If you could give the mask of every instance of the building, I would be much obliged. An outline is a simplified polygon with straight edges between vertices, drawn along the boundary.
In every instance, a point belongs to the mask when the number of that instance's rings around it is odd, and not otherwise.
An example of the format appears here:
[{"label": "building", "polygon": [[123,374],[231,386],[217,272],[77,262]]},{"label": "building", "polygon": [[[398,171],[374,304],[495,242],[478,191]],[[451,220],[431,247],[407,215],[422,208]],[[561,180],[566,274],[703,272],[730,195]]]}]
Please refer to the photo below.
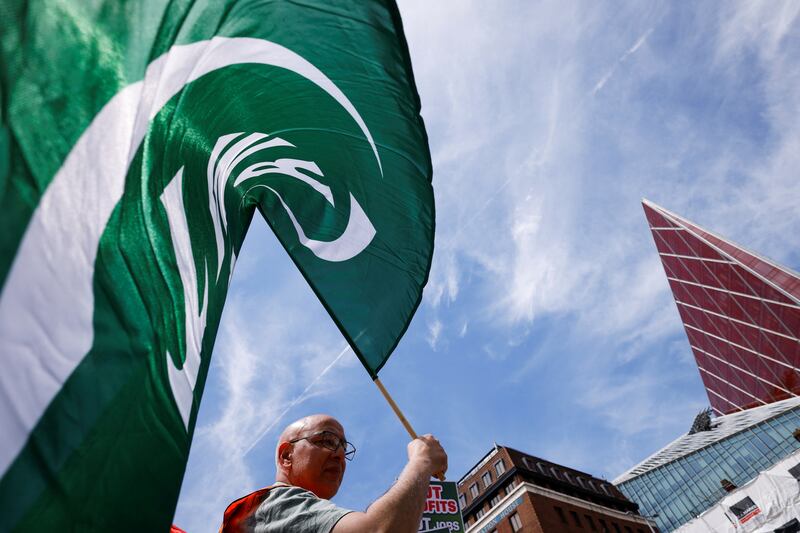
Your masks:
[{"label": "building", "polygon": [[726,533],[731,530],[731,524],[737,524],[737,531],[745,532],[766,531],[773,533],[800,533],[800,470],[800,451],[797,451],[759,474],[755,479],[725,495],[719,502],[699,516],[680,527],[676,533]]},{"label": "building", "polygon": [[507,447],[496,445],[458,482],[459,499],[468,533],[510,533],[520,531],[527,533],[547,533],[594,532],[603,533],[648,533],[656,530],[653,524],[638,513],[638,505],[630,501],[613,484],[585,473],[532,456]]},{"label": "building", "polygon": [[800,424],[800,339],[800,275],[744,249],[645,199],[643,208],[713,411],[719,416],[712,420],[710,410],[699,414],[689,432],[620,476],[614,482],[625,495],[639,504],[644,514],[657,515],[656,522],[663,531],[674,530],[712,508],[732,491],[746,484],[800,448],[796,435]]},{"label": "building", "polygon": [[742,248],[651,202],[643,200],[644,210],[713,410],[722,415],[797,396],[800,388],[800,275]]},{"label": "building", "polygon": [[643,515],[656,515],[655,520],[661,530],[671,532],[711,508],[730,491],[751,481],[760,473],[799,449],[800,444],[794,434],[800,426],[800,398],[795,397],[711,419],[706,413],[701,413],[690,431],[617,478],[613,482],[627,497],[638,503]]}]

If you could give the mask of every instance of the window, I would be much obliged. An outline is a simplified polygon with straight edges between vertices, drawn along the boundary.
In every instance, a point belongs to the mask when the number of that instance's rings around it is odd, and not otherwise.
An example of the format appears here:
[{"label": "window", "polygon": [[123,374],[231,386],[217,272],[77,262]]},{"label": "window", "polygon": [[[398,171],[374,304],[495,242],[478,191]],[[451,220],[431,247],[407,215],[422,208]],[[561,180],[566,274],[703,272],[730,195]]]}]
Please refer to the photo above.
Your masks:
[{"label": "window", "polygon": [[518,513],[514,512],[510,517],[510,521],[512,529],[513,532],[519,531],[522,527],[522,523],[520,518],[519,517]]},{"label": "window", "polygon": [[555,511],[562,523],[566,524],[568,523],[565,515],[563,511],[560,507],[556,506],[554,506]]},{"label": "window", "polygon": [[612,522],[612,525],[614,529],[615,533],[621,533],[621,532],[620,528],[618,524],[614,522]]},{"label": "window", "polygon": [[466,505],[466,498],[464,494],[463,493],[458,496],[460,507],[463,509]]},{"label": "window", "polygon": [[800,463],[798,463],[798,464],[788,470],[788,473],[794,477],[796,479],[800,480]]},{"label": "window", "polygon": [[477,483],[473,483],[469,488],[471,496],[474,498],[478,496],[479,494]]},{"label": "window", "polygon": [[508,484],[506,487],[506,494],[510,494],[517,483],[516,480],[512,479]]},{"label": "window", "polygon": [[491,473],[487,471],[483,475],[481,479],[485,488],[488,488],[491,484],[492,482]]},{"label": "window", "polygon": [[501,459],[494,464],[494,468],[498,477],[504,473],[506,469],[505,466],[503,459]]},{"label": "window", "polygon": [[584,516],[588,524],[591,531],[597,531],[597,529],[594,521],[591,515],[585,514]]},{"label": "window", "polygon": [[571,515],[574,522],[577,527],[582,527],[582,525],[580,519],[578,515],[575,511],[570,511],[570,515]]},{"label": "window", "polygon": [[485,513],[485,509],[482,507],[476,511],[476,521],[480,519]]},{"label": "window", "polygon": [[602,518],[600,519],[599,520],[601,533],[607,533],[609,530],[604,520]]},{"label": "window", "polygon": [[624,526],[625,532],[628,533],[633,533],[630,527],[628,526]]},{"label": "window", "polygon": [[502,497],[501,496],[498,492],[490,501],[490,505],[491,507],[495,507],[500,501]]}]

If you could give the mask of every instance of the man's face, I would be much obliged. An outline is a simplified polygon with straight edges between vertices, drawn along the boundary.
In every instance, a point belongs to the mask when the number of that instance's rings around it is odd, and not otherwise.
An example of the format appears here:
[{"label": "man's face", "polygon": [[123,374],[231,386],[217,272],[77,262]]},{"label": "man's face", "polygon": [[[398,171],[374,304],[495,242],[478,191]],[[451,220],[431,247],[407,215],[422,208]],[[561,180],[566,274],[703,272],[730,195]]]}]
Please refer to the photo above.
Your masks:
[{"label": "man's face", "polygon": [[331,451],[318,443],[319,438],[314,436],[324,431],[330,432],[341,439],[345,438],[343,427],[334,419],[326,416],[312,419],[296,438],[309,437],[292,444],[291,479],[293,485],[299,486],[311,491],[321,498],[330,499],[336,494],[342,481],[346,465],[345,452],[340,446],[336,451]]}]

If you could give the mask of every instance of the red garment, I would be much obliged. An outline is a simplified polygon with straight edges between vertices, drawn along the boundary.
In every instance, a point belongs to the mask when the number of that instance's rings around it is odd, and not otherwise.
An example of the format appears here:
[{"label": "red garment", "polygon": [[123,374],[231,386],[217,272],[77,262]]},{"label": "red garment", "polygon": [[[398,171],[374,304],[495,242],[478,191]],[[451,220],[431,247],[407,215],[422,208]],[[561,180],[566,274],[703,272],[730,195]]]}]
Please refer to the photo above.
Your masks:
[{"label": "red garment", "polygon": [[247,522],[266,498],[270,490],[277,485],[273,485],[258,490],[234,501],[227,507],[224,513],[223,523],[220,528],[219,533],[247,533],[252,530],[248,526]]},{"label": "red garment", "polygon": [[178,527],[173,524],[174,525],[171,525],[170,533],[186,533],[184,530]]}]

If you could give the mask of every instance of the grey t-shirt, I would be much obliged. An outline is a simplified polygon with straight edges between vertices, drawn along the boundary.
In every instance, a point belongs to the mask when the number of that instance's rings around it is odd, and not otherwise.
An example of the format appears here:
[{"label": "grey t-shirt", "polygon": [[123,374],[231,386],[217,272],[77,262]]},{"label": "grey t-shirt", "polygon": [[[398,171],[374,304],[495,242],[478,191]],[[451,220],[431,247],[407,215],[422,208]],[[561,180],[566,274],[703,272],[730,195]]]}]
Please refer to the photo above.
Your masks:
[{"label": "grey t-shirt", "polygon": [[256,524],[255,533],[329,533],[340,519],[351,511],[339,507],[327,500],[319,498],[311,492],[298,487],[286,486],[276,486],[270,490],[268,496],[259,506],[255,514]]}]

